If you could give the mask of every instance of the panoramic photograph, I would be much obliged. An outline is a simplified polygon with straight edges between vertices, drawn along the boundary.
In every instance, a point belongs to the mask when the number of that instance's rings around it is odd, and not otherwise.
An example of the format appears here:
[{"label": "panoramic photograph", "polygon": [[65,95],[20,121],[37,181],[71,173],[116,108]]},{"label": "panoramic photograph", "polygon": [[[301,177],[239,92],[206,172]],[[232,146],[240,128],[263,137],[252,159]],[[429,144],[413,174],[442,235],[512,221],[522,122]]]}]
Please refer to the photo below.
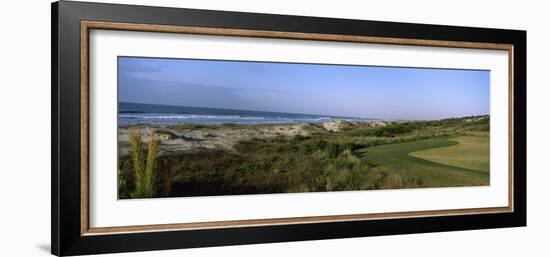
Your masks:
[{"label": "panoramic photograph", "polygon": [[488,186],[490,182],[489,140],[490,128],[490,70],[474,70],[322,64],[132,57],[118,57],[118,198],[123,199],[285,193],[480,186]]}]

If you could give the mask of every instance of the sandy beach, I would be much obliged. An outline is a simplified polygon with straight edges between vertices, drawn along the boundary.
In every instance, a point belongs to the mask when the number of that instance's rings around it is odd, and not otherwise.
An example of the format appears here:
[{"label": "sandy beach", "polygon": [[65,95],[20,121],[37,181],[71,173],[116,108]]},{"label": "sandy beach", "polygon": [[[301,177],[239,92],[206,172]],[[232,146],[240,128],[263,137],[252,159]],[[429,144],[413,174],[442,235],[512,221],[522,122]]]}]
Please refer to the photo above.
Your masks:
[{"label": "sandy beach", "polygon": [[136,133],[142,136],[143,142],[148,142],[153,135],[161,141],[161,154],[168,154],[190,152],[201,149],[220,150],[234,152],[233,145],[241,140],[280,137],[293,137],[297,135],[306,136],[317,133],[335,132],[359,126],[366,127],[378,127],[387,125],[387,122],[381,121],[369,121],[361,122],[339,120],[317,123],[281,124],[241,125],[230,124],[218,125],[130,125],[119,128],[119,154],[123,155],[127,155],[130,150],[129,138],[132,133]]}]

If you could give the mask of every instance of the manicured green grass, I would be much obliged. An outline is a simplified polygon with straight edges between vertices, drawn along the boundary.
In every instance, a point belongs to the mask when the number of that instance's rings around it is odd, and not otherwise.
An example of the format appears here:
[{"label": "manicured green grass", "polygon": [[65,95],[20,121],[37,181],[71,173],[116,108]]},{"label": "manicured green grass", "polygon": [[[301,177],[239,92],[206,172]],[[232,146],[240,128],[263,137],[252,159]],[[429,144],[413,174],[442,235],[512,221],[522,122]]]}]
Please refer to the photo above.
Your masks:
[{"label": "manicured green grass", "polygon": [[[430,149],[438,149],[455,146],[460,144],[455,138],[451,137],[446,138],[436,138],[404,143],[383,145],[366,148],[357,151],[361,158],[374,167],[375,170],[398,175],[401,179],[406,181],[412,179],[422,182],[418,183],[423,187],[469,186],[482,185],[489,185],[489,174],[485,171],[481,171],[439,163],[409,155],[412,152]],[[479,145],[468,146],[473,150],[482,151],[474,148],[477,146],[483,148]]]},{"label": "manicured green grass", "polygon": [[412,156],[428,160],[434,162],[463,168],[486,172],[489,172],[489,136],[462,136],[460,137],[452,138],[451,140],[458,143],[454,145],[446,147],[434,148],[412,152],[409,154]]}]

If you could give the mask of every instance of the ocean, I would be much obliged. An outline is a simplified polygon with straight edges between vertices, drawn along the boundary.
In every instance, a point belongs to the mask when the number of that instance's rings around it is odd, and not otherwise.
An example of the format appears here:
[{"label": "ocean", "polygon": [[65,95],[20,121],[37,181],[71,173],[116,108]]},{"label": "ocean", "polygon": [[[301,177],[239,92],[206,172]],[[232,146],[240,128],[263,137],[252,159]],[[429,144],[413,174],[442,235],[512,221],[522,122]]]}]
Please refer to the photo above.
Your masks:
[{"label": "ocean", "polygon": [[129,103],[119,102],[118,123],[119,126],[138,124],[173,125],[182,124],[217,125],[222,124],[285,124],[314,122],[324,122],[336,120],[359,121],[368,121],[373,119],[350,117],[325,115],[303,114],[275,112],[255,111],[198,107],[176,106],[151,104]]}]

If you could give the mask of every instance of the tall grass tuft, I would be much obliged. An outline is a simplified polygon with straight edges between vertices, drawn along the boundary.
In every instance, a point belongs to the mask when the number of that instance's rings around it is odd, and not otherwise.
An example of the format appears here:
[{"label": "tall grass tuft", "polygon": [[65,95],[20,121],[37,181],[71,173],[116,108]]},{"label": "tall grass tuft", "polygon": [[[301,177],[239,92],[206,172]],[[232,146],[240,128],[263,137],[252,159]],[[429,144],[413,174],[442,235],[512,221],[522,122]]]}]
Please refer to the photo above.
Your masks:
[{"label": "tall grass tuft", "polygon": [[151,192],[151,197],[154,192],[155,169],[158,155],[159,153],[160,142],[156,137],[152,137],[150,141],[149,140],[148,149],[147,160],[145,172],[145,179],[148,193],[149,192]]},{"label": "tall grass tuft", "polygon": [[130,134],[131,152],[131,156],[135,179],[135,188],[131,195],[132,198],[150,198],[154,196],[154,184],[156,160],[158,156],[160,143],[156,137],[152,137],[147,148],[147,157],[144,152],[143,145],[140,134],[135,133]]}]

